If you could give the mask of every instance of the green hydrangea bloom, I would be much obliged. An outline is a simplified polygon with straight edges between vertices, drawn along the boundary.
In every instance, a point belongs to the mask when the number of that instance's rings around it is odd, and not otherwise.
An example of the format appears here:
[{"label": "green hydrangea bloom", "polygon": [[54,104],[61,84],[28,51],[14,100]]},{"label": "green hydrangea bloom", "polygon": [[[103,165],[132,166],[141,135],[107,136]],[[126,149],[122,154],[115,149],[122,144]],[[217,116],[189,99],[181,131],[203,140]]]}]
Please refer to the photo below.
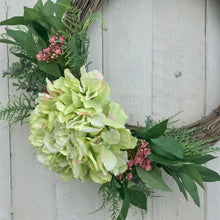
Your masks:
[{"label": "green hydrangea bloom", "polygon": [[60,174],[61,177],[65,182],[73,178],[84,180],[85,179],[101,184],[111,180],[111,174],[117,175],[124,172],[127,168],[127,149],[133,149],[136,145],[136,138],[132,137],[129,130],[124,127],[127,117],[120,105],[109,100],[110,89],[107,83],[103,81],[103,77],[101,73],[97,71],[91,71],[88,74],[83,66],[81,69],[81,77],[80,81],[72,75],[68,69],[65,70],[64,76],[51,83],[48,79],[47,84],[48,94],[40,94],[36,101],[37,105],[30,117],[30,135],[29,139],[32,145],[38,149],[38,160],[48,168]]}]

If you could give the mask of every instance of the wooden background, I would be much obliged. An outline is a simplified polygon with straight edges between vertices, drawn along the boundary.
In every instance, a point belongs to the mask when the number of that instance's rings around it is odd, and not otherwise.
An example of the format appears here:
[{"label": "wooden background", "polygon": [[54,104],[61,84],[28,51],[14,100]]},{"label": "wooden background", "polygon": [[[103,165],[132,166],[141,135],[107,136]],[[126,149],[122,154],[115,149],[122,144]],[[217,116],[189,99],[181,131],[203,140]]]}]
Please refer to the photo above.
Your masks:
[{"label": "wooden background", "polygon": [[[199,119],[220,104],[220,0],[106,0],[102,10],[106,23],[106,30],[102,29],[99,23],[92,26],[90,30],[91,42],[91,49],[90,58],[93,62],[90,68],[94,68],[103,71],[105,78],[111,86],[111,99],[121,103],[129,117],[129,123],[134,124],[138,121],[143,123],[147,115],[152,115],[156,119],[168,116],[182,110],[181,119],[178,125],[184,125]],[[36,159],[36,151],[28,144],[28,125],[12,127],[8,128],[6,122],[0,122],[0,129],[0,220],[98,220],[110,220],[109,214],[105,212],[87,216],[99,206],[99,202],[96,196],[98,185],[74,180],[64,184],[58,176],[45,169]],[[201,199],[201,208],[197,208],[191,201],[186,202],[181,194],[177,192],[177,188],[172,180],[166,178],[168,184],[174,188],[174,192],[170,193],[156,192],[161,197],[150,200],[148,205],[149,210],[145,220],[220,220],[220,183],[207,183],[207,192],[200,191]],[[0,20],[23,13],[23,5],[31,6],[36,2],[33,0],[0,0]],[[5,105],[16,94],[7,79],[0,79],[0,99],[1,105]],[[9,54],[6,45],[0,45],[0,71],[5,70],[16,59]],[[141,220],[139,210],[133,209],[129,214],[128,220]],[[207,166],[220,172],[220,158]],[[4,28],[0,28],[0,33],[4,32]]]}]

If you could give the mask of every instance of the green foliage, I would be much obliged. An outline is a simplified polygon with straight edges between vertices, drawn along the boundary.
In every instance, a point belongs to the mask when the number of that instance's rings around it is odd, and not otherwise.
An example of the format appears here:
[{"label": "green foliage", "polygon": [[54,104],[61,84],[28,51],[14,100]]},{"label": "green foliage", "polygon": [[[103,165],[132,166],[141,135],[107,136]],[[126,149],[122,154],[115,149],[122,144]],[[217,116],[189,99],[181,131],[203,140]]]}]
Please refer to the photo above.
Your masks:
[{"label": "green foliage", "polygon": [[[185,129],[167,128],[168,119],[158,123],[148,117],[146,121],[146,126],[143,128],[138,128],[133,134],[137,137],[144,139],[149,142],[151,149],[151,153],[148,158],[154,162],[156,166],[163,168],[169,175],[173,177],[184,196],[187,200],[187,191],[192,198],[197,206],[200,206],[197,184],[201,186],[204,190],[204,181],[219,181],[220,179],[217,173],[201,165],[211,160],[217,158],[208,154],[219,149],[216,149],[209,145],[209,141],[197,140],[194,136],[203,128],[187,130]],[[148,172],[139,167],[136,167],[137,173],[144,183],[154,189],[162,189],[163,191],[164,182],[159,174],[156,174],[154,165],[153,170]]]},{"label": "green foliage", "polygon": [[[147,199],[151,194],[152,193],[149,188],[145,185],[141,179],[137,179],[137,178],[133,181],[126,182],[122,183],[119,181],[117,177],[113,176],[111,182],[106,183],[101,186],[99,190],[99,195],[100,195],[102,199],[102,204],[101,206],[97,211],[101,210],[99,209],[107,208],[109,205],[108,211],[112,213],[111,216],[113,220],[119,219],[122,220],[126,219],[126,218],[130,205],[133,205],[142,210],[148,211],[147,210]],[[120,209],[120,204],[121,206],[121,210]],[[121,201],[122,201],[122,205],[121,205]]]},{"label": "green foliage", "polygon": [[67,7],[68,12],[65,17],[66,25],[67,32],[64,33],[69,40],[65,45],[64,48],[64,54],[66,61],[65,63],[68,68],[77,75],[80,76],[80,68],[84,65],[86,64],[89,52],[89,39],[87,35],[88,28],[91,24],[97,20],[102,20],[101,14],[97,13],[90,13],[90,15],[82,22],[80,18],[81,12],[78,8]]},{"label": "green foliage", "polygon": [[144,128],[138,127],[136,131],[132,134],[135,136],[139,138],[143,139],[147,141],[150,139],[156,138],[164,134],[167,128],[168,120],[168,119],[163,121],[159,123],[154,122],[149,116],[146,121],[146,126]]},{"label": "green foliage", "polygon": [[220,181],[220,175],[216,172],[210,169],[203,166],[198,166],[200,165],[196,166],[197,169],[201,176],[203,181],[206,182],[213,182]]},{"label": "green foliage", "polygon": [[17,97],[12,101],[8,103],[6,107],[0,107],[0,119],[3,120],[7,120],[9,124],[15,124],[20,121],[21,123],[22,124],[25,118],[29,117],[30,113],[34,108],[34,99],[30,96],[28,96],[23,93],[21,95]]},{"label": "green foliage", "polygon": [[120,199],[121,201],[120,194],[120,193],[118,189],[120,188],[120,184],[117,181],[115,177],[112,177],[112,178],[111,182],[108,182],[104,184],[100,187],[99,192],[98,194],[101,196],[102,202],[101,206],[97,211],[101,210],[102,209],[107,208],[107,206],[109,206],[108,211],[111,212],[111,218],[114,220],[116,220],[119,213]]},{"label": "green foliage", "polygon": [[40,72],[36,67],[37,66],[33,64],[29,61],[24,59],[20,59],[19,62],[13,63],[9,70],[3,72],[3,77],[7,77],[11,79],[17,79],[17,82],[12,83],[13,86],[17,87],[17,90],[24,90],[29,93],[33,93],[33,95],[37,95],[38,93],[46,90],[45,86],[46,82],[46,77],[44,72]]},{"label": "green foliage", "polygon": [[145,184],[154,189],[156,189],[164,191],[172,191],[163,180],[161,176],[154,170],[149,171],[147,172],[143,169],[137,165],[136,170],[139,177]]},{"label": "green foliage", "polygon": [[166,130],[165,136],[168,137],[173,138],[179,142],[182,143],[184,151],[184,155],[190,158],[191,157],[195,158],[196,156],[199,157],[219,150],[219,149],[214,147],[214,146],[209,145],[209,141],[213,140],[212,139],[208,140],[197,140],[195,137],[201,130],[203,127],[196,129],[192,128],[194,129],[174,128],[170,128]]},{"label": "green foliage", "polygon": [[[33,8],[24,7],[24,16],[18,17],[14,17],[1,22],[0,25],[24,25],[26,28],[10,29],[6,28],[6,35],[9,39],[4,38],[0,39],[0,43],[6,43],[16,45],[10,49],[11,53],[20,58],[28,60],[34,64],[36,64],[35,68],[38,68],[38,72],[42,74],[42,76],[52,79],[60,77],[62,74],[63,67],[57,62],[52,63],[51,62],[49,66],[45,61],[39,62],[36,57],[37,53],[41,50],[49,46],[49,37],[57,32],[55,31],[65,31],[65,25],[61,18],[55,15],[58,12],[60,16],[61,11],[60,11],[63,6],[56,4],[49,0],[44,4],[39,0]],[[59,3],[68,2],[60,0]]]},{"label": "green foliage", "polygon": [[166,137],[162,137],[155,139],[151,139],[151,142],[158,147],[167,152],[177,157],[178,158],[183,159],[183,148],[181,144],[174,139]]}]

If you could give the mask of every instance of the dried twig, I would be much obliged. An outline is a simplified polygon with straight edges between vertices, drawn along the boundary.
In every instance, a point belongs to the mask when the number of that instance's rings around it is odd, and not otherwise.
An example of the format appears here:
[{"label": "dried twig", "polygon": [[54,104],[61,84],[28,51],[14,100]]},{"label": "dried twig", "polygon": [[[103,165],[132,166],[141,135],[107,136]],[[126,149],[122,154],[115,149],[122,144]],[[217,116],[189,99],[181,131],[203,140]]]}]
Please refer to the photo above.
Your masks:
[{"label": "dried twig", "polygon": [[98,10],[102,5],[104,2],[104,0],[74,0],[71,4],[71,6],[75,7],[81,10],[82,11],[81,15],[81,19],[82,21],[87,17],[90,12],[90,11],[94,12]]}]

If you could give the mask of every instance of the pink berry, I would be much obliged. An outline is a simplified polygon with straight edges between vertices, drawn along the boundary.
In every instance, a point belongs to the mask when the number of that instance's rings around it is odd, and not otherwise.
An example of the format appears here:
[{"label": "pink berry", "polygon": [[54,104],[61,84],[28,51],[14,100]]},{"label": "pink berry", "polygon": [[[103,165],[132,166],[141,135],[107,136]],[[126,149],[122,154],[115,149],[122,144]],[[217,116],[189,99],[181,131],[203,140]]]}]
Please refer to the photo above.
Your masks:
[{"label": "pink berry", "polygon": [[132,173],[128,173],[126,177],[129,182],[131,180],[133,176]]},{"label": "pink berry", "polygon": [[42,51],[39,51],[39,52],[36,56],[38,60],[38,61],[42,61],[43,60],[43,56]]},{"label": "pink berry", "polygon": [[146,171],[148,171],[152,170],[152,166],[150,165],[146,165],[145,168]]}]

